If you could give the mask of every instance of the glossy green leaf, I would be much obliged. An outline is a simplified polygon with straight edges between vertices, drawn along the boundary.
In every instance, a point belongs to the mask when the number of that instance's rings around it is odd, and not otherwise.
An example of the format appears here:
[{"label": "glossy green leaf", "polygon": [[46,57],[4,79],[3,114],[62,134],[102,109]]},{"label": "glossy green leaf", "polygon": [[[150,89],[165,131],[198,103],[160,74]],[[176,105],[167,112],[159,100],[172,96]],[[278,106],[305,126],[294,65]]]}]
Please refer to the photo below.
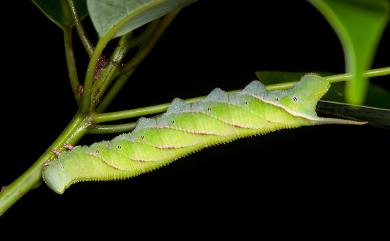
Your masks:
[{"label": "glossy green leaf", "polygon": [[114,37],[118,37],[123,35],[172,11],[183,7],[196,1],[197,0],[87,0],[87,4],[89,13],[96,30],[101,38],[102,37],[109,32],[115,31]]},{"label": "glossy green leaf", "polygon": [[380,108],[368,106],[356,105],[334,101],[321,100],[317,105],[316,111],[320,113],[327,114],[340,118],[349,119],[359,121],[363,121],[367,122],[372,125],[379,127],[386,128],[390,128],[390,109]]},{"label": "glossy green leaf", "polygon": [[390,4],[388,0],[309,0],[311,4],[315,6],[324,16],[336,32],[342,44],[344,50],[346,62],[346,72],[352,73],[352,78],[347,87],[346,92],[346,98],[350,103],[359,104],[363,103],[368,84],[367,78],[363,76],[364,71],[370,67],[373,60],[377,45],[384,29],[389,18],[389,12]]},{"label": "glossy green leaf", "polygon": [[[71,26],[74,24],[72,16],[66,0],[31,0],[49,19],[62,29],[67,26]],[[88,15],[86,4],[86,0],[75,0],[75,3],[80,19],[82,19]]]}]

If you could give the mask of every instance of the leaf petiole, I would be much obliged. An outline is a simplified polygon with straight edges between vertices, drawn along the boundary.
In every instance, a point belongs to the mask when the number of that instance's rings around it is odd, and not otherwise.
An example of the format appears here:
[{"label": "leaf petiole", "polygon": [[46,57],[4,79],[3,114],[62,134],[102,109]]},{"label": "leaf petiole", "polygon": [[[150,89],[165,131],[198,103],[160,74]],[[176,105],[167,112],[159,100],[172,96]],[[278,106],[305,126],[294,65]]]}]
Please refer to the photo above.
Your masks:
[{"label": "leaf petiole", "polygon": [[80,100],[80,93],[78,93],[78,90],[80,85],[79,81],[75,62],[75,58],[73,49],[72,36],[72,27],[64,27],[63,31],[64,37],[64,44],[66,60],[67,68],[71,86],[76,102],[79,104]]},{"label": "leaf petiole", "polygon": [[90,57],[91,57],[94,51],[94,49],[93,45],[86,34],[84,29],[81,23],[81,21],[75,5],[74,0],[67,0],[70,10],[75,26],[81,41],[83,45],[89,56]]},{"label": "leaf petiole", "polygon": [[130,131],[134,129],[136,125],[136,122],[132,122],[132,123],[121,124],[113,125],[94,125],[89,128],[88,131],[89,134],[105,134],[120,133]]}]

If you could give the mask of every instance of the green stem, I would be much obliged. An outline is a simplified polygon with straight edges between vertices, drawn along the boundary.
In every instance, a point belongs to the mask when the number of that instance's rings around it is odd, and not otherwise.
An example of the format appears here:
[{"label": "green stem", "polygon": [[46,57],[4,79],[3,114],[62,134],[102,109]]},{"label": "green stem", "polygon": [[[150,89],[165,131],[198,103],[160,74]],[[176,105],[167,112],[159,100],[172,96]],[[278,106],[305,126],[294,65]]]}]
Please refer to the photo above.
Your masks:
[{"label": "green stem", "polygon": [[22,174],[19,178],[14,181],[3,190],[0,194],[0,216],[5,213],[7,209],[8,209],[25,194],[36,186],[40,182],[41,178],[41,172],[42,166],[45,162],[54,158],[56,156],[51,152],[54,150],[60,151],[64,149],[64,144],[74,144],[84,135],[89,124],[86,117],[81,114],[77,114],[69,124],[65,130],[26,172]]},{"label": "green stem", "polygon": [[110,62],[101,72],[99,79],[97,79],[92,89],[93,99],[93,103],[90,108],[93,109],[98,104],[100,99],[105,92],[108,87],[112,82],[120,67],[123,59],[126,55],[128,51],[130,46],[129,41],[131,37],[131,33],[128,33],[120,38],[119,42],[112,55],[110,59]]},{"label": "green stem", "polygon": [[[124,67],[122,71],[122,75],[118,79],[113,85],[106,95],[101,103],[97,109],[97,112],[103,112],[106,108],[112,101],[118,93],[126,83],[130,76],[135,70],[138,66],[149,54],[170,24],[175,18],[179,11],[176,11],[169,14],[163,18],[155,31],[148,42],[143,46],[140,49],[136,54]],[[151,28],[155,27],[152,24]]]},{"label": "green stem", "polygon": [[116,32],[122,25],[123,24],[118,24],[112,28],[110,32],[107,33],[107,34],[100,38],[93,53],[91,57],[87,68],[84,87],[84,91],[81,102],[81,111],[85,113],[89,111],[90,109],[91,104],[92,100],[91,96],[92,94],[92,87],[94,79],[96,68],[100,58],[101,58],[104,49],[108,43],[114,36]]},{"label": "green stem", "polygon": [[[363,76],[368,78],[372,77],[376,77],[390,75],[390,67],[385,67],[381,68],[373,69],[366,71],[363,75]],[[346,73],[348,74],[341,74],[325,77],[332,83],[333,83],[345,81],[353,77],[352,76],[350,73]]]},{"label": "green stem", "polygon": [[[167,110],[171,103],[166,103],[153,106],[138,108],[130,110],[97,114],[93,115],[93,119],[95,123],[100,123],[132,118],[138,117],[146,115],[155,114],[163,112]],[[381,68],[369,70],[363,74],[367,77],[377,77],[381,76],[390,75],[390,67],[384,67],[386,68]],[[281,90],[291,88],[298,82],[294,81],[295,82],[288,82],[276,84],[268,85],[266,86],[267,90]],[[334,83],[348,80],[352,76],[349,74],[341,74],[324,77],[332,83]],[[185,100],[185,102],[190,103],[199,101],[206,96],[197,97]],[[241,90],[234,90],[229,92],[232,93],[237,92]]]},{"label": "green stem", "polygon": [[89,134],[106,134],[119,133],[129,131],[134,129],[136,125],[135,121],[131,123],[122,124],[112,125],[95,125],[90,127],[88,131]]},{"label": "green stem", "polygon": [[90,57],[91,57],[94,51],[94,49],[93,45],[88,38],[81,23],[76,7],[74,3],[74,0],[67,0],[69,7],[71,11],[72,17],[74,21],[75,26],[81,41],[83,45],[89,56]]},{"label": "green stem", "polygon": [[66,60],[68,72],[69,77],[71,86],[76,102],[79,103],[80,99],[79,86],[80,85],[79,81],[76,67],[75,62],[72,39],[72,28],[70,27],[65,27],[63,31],[64,35],[64,43]]},{"label": "green stem", "polygon": [[[130,110],[121,111],[95,114],[93,117],[94,122],[97,123],[101,123],[119,120],[124,119],[128,119],[147,115],[160,113],[166,111],[167,109],[171,104],[171,102],[167,103],[146,107],[143,107]],[[196,97],[184,100],[187,103],[191,103],[199,101],[206,97],[207,96],[199,96],[201,97]],[[240,90],[235,90],[238,91]]]}]

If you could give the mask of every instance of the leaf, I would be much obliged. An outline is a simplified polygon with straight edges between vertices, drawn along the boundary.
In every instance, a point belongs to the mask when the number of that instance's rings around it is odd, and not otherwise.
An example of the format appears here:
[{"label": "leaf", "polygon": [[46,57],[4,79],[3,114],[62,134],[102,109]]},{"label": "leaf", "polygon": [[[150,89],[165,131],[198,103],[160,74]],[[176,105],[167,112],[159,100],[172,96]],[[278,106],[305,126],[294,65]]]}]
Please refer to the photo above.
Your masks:
[{"label": "leaf", "polygon": [[367,122],[372,125],[379,127],[386,128],[390,128],[390,109],[379,108],[367,106],[358,105],[354,105],[340,102],[333,101],[321,100],[317,105],[317,112],[328,114],[336,117],[349,119],[359,121],[363,121]]},{"label": "leaf", "polygon": [[197,1],[195,0],[87,0],[87,5],[89,13],[96,30],[101,37],[114,30],[115,32],[114,38],[121,36],[139,27],[164,15],[176,9],[178,9]]},{"label": "leaf", "polygon": [[[65,27],[73,26],[74,22],[69,8],[66,0],[31,0],[49,19],[62,29]],[[85,18],[88,14],[86,6],[86,0],[75,0],[75,4],[80,18],[81,19]]]},{"label": "leaf", "polygon": [[336,32],[342,44],[344,50],[346,62],[346,72],[352,73],[352,78],[347,87],[346,92],[346,98],[350,103],[359,104],[364,102],[364,96],[368,86],[368,80],[363,75],[364,71],[370,67],[374,57],[375,51],[386,24],[389,18],[389,1],[385,0],[309,0],[309,2],[317,8],[324,16]]}]

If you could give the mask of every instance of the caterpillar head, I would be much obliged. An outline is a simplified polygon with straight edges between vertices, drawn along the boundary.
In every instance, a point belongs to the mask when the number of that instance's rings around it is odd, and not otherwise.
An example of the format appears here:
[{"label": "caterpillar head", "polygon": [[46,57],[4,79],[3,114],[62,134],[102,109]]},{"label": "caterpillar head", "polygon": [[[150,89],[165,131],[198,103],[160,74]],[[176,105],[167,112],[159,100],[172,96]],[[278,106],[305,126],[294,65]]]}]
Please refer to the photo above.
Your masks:
[{"label": "caterpillar head", "polygon": [[54,191],[59,194],[61,194],[65,191],[65,187],[63,183],[67,183],[69,182],[68,177],[61,166],[61,163],[55,162],[56,163],[52,163],[48,166],[44,167],[44,172],[43,170],[42,176],[47,185]]},{"label": "caterpillar head", "polygon": [[298,114],[307,117],[317,117],[316,111],[315,111],[317,103],[327,92],[330,87],[329,81],[316,74],[308,74],[303,76],[299,82],[291,89],[287,91],[281,92],[278,98],[278,103],[292,113]]}]

